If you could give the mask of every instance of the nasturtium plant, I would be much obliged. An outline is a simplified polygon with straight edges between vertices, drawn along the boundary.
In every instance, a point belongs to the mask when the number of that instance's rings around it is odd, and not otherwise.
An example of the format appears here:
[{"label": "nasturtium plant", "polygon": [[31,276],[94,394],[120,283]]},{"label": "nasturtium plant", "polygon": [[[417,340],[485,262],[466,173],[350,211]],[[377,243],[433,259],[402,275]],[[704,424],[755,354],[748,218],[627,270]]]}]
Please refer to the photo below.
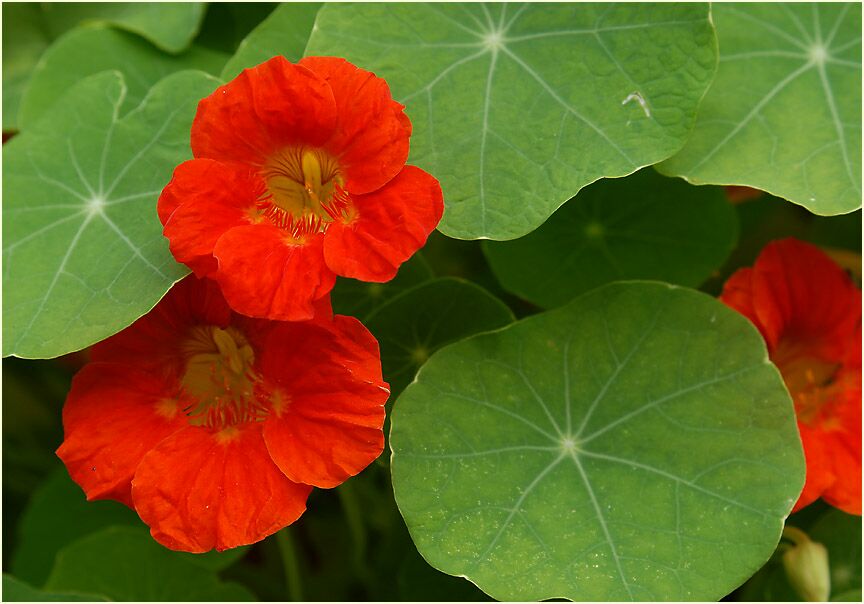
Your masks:
[{"label": "nasturtium plant", "polygon": [[94,3],[3,4],[3,212],[3,601],[379,601],[590,600],[861,601],[861,6],[853,3],[732,3],[472,2]]},{"label": "nasturtium plant", "polygon": [[125,83],[119,72],[109,71],[86,78],[69,90],[50,114],[6,145],[3,156],[4,244],[3,353],[32,358],[51,357],[77,350],[116,332],[150,309],[187,270],[172,260],[153,208],[175,165],[189,156],[188,130],[199,97],[213,89],[217,81],[203,72],[187,71],[172,74],[155,85],[137,107],[124,115],[118,114],[125,94]]},{"label": "nasturtium plant", "polygon": [[[446,235],[463,239],[513,239],[531,232],[579,189],[601,177],[622,176],[671,156],[683,146],[694,120],[696,109],[715,71],[716,45],[707,4],[661,4],[647,11],[639,5],[498,3],[432,4],[329,4],[321,9],[306,51],[306,55],[341,55],[386,77],[397,100],[404,102],[414,125],[411,160],[441,178],[448,207],[439,229]],[[423,27],[405,26],[415,21]]]},{"label": "nasturtium plant", "polygon": [[580,297],[564,307],[444,348],[431,358],[394,406],[391,436],[394,495],[418,548],[432,565],[449,574],[465,575],[493,597],[505,600],[567,599],[592,600],[720,599],[738,586],[769,558],[803,482],[804,464],[789,397],[755,329],[745,319],[703,294],[658,283],[634,282],[609,285]]},{"label": "nasturtium plant", "polygon": [[732,207],[719,187],[691,187],[680,179],[661,177],[650,167],[623,179],[605,179],[590,185],[563,206],[539,228],[523,238],[508,242],[484,242],[484,249],[492,269],[504,287],[526,299],[546,308],[561,305],[578,294],[609,282],[622,279],[657,279],[688,286],[698,286],[720,266],[734,246],[737,232],[737,220]]},{"label": "nasturtium plant", "polygon": [[717,3],[711,9],[721,43],[718,73],[698,112],[695,128],[684,149],[658,167],[663,173],[682,176],[696,184],[746,185],[771,192],[821,215],[841,214],[861,208],[861,5],[849,3]]}]

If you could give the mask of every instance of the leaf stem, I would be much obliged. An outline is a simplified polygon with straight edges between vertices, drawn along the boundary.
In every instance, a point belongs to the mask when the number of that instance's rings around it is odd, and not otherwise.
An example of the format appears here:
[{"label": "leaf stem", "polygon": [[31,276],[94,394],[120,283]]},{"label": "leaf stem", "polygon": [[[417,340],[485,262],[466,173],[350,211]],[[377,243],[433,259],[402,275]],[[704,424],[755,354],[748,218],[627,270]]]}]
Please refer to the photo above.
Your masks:
[{"label": "leaf stem", "polygon": [[291,527],[289,526],[276,533],[276,539],[281,554],[286,584],[288,594],[291,601],[303,601],[302,579],[295,541],[291,533]]},{"label": "leaf stem", "polygon": [[364,583],[370,578],[365,562],[365,553],[367,542],[367,533],[356,491],[349,480],[338,487],[337,491],[354,544],[354,566]]}]

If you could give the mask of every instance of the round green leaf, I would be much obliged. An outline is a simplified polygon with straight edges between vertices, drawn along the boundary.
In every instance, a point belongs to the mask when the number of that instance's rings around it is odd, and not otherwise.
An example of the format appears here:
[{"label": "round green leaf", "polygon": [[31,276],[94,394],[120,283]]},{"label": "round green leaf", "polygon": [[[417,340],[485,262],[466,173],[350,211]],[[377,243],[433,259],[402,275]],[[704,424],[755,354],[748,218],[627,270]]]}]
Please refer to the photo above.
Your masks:
[{"label": "round green leaf", "polygon": [[801,205],[819,215],[843,214],[861,207],[861,5],[833,3],[717,4],[712,8],[721,50],[720,65],[714,82],[700,107],[694,131],[683,150],[659,166],[663,173],[682,176],[694,183],[730,184],[756,187]]},{"label": "round green leaf", "polygon": [[226,54],[206,49],[195,47],[177,56],[167,55],[137,36],[102,25],[94,25],[77,28],[63,35],[45,52],[37,67],[21,102],[20,119],[22,127],[29,127],[48,111],[68,89],[87,76],[108,70],[117,70],[123,74],[127,89],[120,110],[122,114],[137,106],[155,83],[171,73],[185,69],[199,69],[217,75],[227,59]]},{"label": "round green leaf", "polygon": [[299,60],[302,56],[321,3],[282,3],[240,43],[236,53],[224,67],[221,77],[225,80],[233,79],[245,68],[252,67],[276,55],[283,55],[293,62]]},{"label": "round green leaf", "polygon": [[757,331],[746,319],[704,294],[659,283],[629,282],[612,284],[579,297],[566,306],[444,348],[431,358],[395,404],[391,432],[393,486],[396,500],[420,553],[435,567],[449,574],[466,576],[494,598],[505,600],[531,600],[558,597],[580,600],[710,600],[725,596],[766,562],[779,539],[784,521],[804,484],[804,462],[791,401]]},{"label": "round green leaf", "polygon": [[388,80],[395,98],[406,105],[414,129],[411,141],[411,161],[438,177],[443,186],[446,208],[439,230],[460,239],[513,239],[530,232],[583,187],[601,177],[622,176],[671,156],[682,147],[694,120],[697,107],[716,69],[716,44],[707,4],[409,4],[327,4],[320,11],[305,54],[342,56]]},{"label": "round green leaf", "polygon": [[393,298],[372,312],[365,320],[366,325],[379,341],[384,378],[390,383],[391,399],[395,398],[410,382],[422,364],[440,347],[473,334],[498,328],[514,321],[513,314],[505,304],[482,288],[470,282],[454,278],[441,278],[426,282]]},{"label": "round green leaf", "polygon": [[200,2],[118,2],[58,3],[42,3],[42,9],[46,23],[55,37],[83,22],[106,23],[142,36],[163,50],[174,53],[180,52],[187,48],[199,30],[204,13],[205,4]]},{"label": "round green leaf", "polygon": [[85,79],[70,90],[52,111],[32,128],[4,145],[3,162],[3,354],[34,358],[52,357],[79,349],[115,333],[146,313],[187,270],[172,259],[156,213],[156,199],[177,165],[190,157],[189,131],[198,101],[219,83],[202,72],[185,71],[174,74],[157,83],[137,108],[121,118],[118,113],[126,90],[122,76],[116,72],[104,72]]},{"label": "round green leaf", "polygon": [[691,186],[679,179],[664,178],[650,168],[622,179],[608,179],[592,184],[562,207],[542,226],[523,238],[508,242],[484,242],[484,250],[495,275],[506,289],[542,307],[559,306],[579,294],[611,281],[623,279],[656,279],[688,286],[698,286],[722,264],[734,246],[737,232],[736,212],[720,188]]},{"label": "round green leaf", "polygon": [[62,549],[57,556],[56,563],[46,584],[46,589],[103,594],[114,601],[254,601],[254,596],[239,584],[222,582],[215,573],[192,563],[155,542],[144,528],[111,527],[76,541]]}]

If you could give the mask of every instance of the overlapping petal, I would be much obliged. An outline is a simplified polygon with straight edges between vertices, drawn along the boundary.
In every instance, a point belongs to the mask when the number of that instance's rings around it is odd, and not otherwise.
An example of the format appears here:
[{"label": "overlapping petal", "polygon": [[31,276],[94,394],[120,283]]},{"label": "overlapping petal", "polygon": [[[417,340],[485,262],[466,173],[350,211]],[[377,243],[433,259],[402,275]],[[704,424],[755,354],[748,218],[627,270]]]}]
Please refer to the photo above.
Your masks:
[{"label": "overlapping petal", "polygon": [[334,134],[324,147],[338,159],[341,167],[347,177],[346,187],[352,195],[372,192],[383,186],[399,173],[408,158],[411,124],[404,112],[404,106],[393,100],[387,82],[370,72],[357,67],[342,58],[330,57],[307,57],[298,62],[326,80],[332,89],[337,109],[338,121]]},{"label": "overlapping petal", "polygon": [[264,437],[273,460],[290,479],[320,487],[333,487],[359,472],[381,454],[384,442],[382,427],[385,415],[384,406],[390,391],[382,378],[376,342],[357,319],[336,316],[334,322],[326,325],[306,324],[284,325],[270,333],[268,346],[261,365],[263,374],[274,387],[274,410],[265,422]]},{"label": "overlapping petal", "polygon": [[303,66],[291,63],[281,56],[277,56],[257,66],[248,69],[201,101],[191,130],[191,144],[194,157],[261,165],[270,154],[288,146],[305,145],[320,147],[334,134],[337,122],[337,110],[331,86],[322,78]]},{"label": "overlapping petal", "polygon": [[242,164],[232,163],[222,163],[207,159],[194,159],[178,166],[170,183],[163,191],[158,204],[159,214],[164,226],[164,235],[169,239],[171,252],[178,261],[187,264],[199,277],[211,274],[219,267],[213,256],[213,250],[220,236],[235,226],[254,223],[261,220],[257,213],[256,202],[264,193],[265,184],[255,170]]},{"label": "overlapping petal", "polygon": [[72,477],[85,491],[89,500],[114,499],[132,506],[131,483],[135,471],[145,454],[164,439],[187,425],[179,390],[165,380],[131,366],[99,362],[88,364],[75,376],[63,410],[64,441],[57,451]]},{"label": "overlapping petal", "polygon": [[271,320],[308,320],[317,302],[331,290],[337,274],[377,282],[392,279],[401,264],[422,246],[443,215],[443,199],[438,181],[418,168],[406,166],[411,126],[401,104],[393,100],[386,81],[337,57],[307,57],[295,66],[282,57],[275,57],[245,72],[201,101],[192,129],[192,148],[196,159],[180,166],[159,200],[159,214],[174,257],[192,268],[197,275],[216,279],[234,311]]},{"label": "overlapping petal", "polygon": [[[149,312],[123,331],[93,346],[91,360],[118,363],[139,368],[167,378],[177,379],[184,369],[185,361],[182,349],[182,340],[191,326],[205,324],[226,327],[232,320],[232,312],[215,282],[190,276],[175,285],[169,293]],[[266,329],[266,324],[255,323],[258,329]]]},{"label": "overlapping petal", "polygon": [[285,234],[275,227],[263,224],[236,227],[223,235],[214,247],[214,255],[219,263],[219,270],[212,276],[219,284],[226,299],[232,308],[245,315],[270,319],[299,321],[311,319],[314,315],[314,302],[329,293],[335,283],[335,274],[325,265],[322,251],[323,237],[319,235],[312,236],[305,243],[295,243],[288,240]]},{"label": "overlapping petal", "polygon": [[443,197],[438,181],[425,172],[412,166],[406,166],[392,181],[382,188],[366,195],[353,196],[354,214],[350,220],[333,222],[325,235],[324,253],[327,266],[340,275],[366,281],[385,282],[394,277],[400,265],[425,243],[428,236],[441,219],[443,212]]},{"label": "overlapping petal", "polygon": [[[178,284],[150,314],[95,348],[98,361],[88,364],[75,379],[64,410],[65,440],[58,453],[90,499],[113,498],[135,507],[157,540],[170,548],[193,552],[230,548],[256,542],[299,518],[312,485],[332,487],[357,473],[377,457],[383,446],[382,426],[388,389],[382,379],[378,343],[357,319],[332,315],[328,296],[314,301],[315,321],[284,323],[242,316],[230,310],[215,282],[190,276]],[[282,420],[295,420],[287,427]]]},{"label": "overlapping petal", "polygon": [[261,424],[255,423],[215,433],[189,426],[162,442],[144,457],[135,474],[132,492],[135,507],[141,517],[150,527],[153,538],[172,549],[193,552],[204,552],[215,548],[219,551],[255,542],[294,522],[305,510],[311,487],[291,482],[276,466],[270,458],[261,435]]}]

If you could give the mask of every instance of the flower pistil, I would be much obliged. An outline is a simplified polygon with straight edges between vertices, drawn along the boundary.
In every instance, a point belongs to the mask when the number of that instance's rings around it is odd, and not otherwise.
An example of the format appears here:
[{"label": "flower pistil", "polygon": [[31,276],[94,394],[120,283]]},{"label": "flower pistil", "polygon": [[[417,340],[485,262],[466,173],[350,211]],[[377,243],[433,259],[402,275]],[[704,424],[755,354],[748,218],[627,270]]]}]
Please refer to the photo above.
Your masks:
[{"label": "flower pistil", "polygon": [[219,431],[252,421],[264,421],[268,412],[268,402],[255,387],[260,378],[253,369],[254,353],[251,346],[241,332],[234,327],[222,328],[212,325],[192,327],[183,346],[187,358],[185,371],[181,381],[184,391],[193,400],[184,409],[191,425],[202,426]]},{"label": "flower pistil", "polygon": [[258,210],[278,227],[288,232],[291,239],[302,244],[306,237],[325,231],[332,221],[353,214],[350,197],[344,187],[345,179],[336,159],[322,150],[291,146],[269,157],[262,170],[262,175],[267,186],[257,203]]}]

